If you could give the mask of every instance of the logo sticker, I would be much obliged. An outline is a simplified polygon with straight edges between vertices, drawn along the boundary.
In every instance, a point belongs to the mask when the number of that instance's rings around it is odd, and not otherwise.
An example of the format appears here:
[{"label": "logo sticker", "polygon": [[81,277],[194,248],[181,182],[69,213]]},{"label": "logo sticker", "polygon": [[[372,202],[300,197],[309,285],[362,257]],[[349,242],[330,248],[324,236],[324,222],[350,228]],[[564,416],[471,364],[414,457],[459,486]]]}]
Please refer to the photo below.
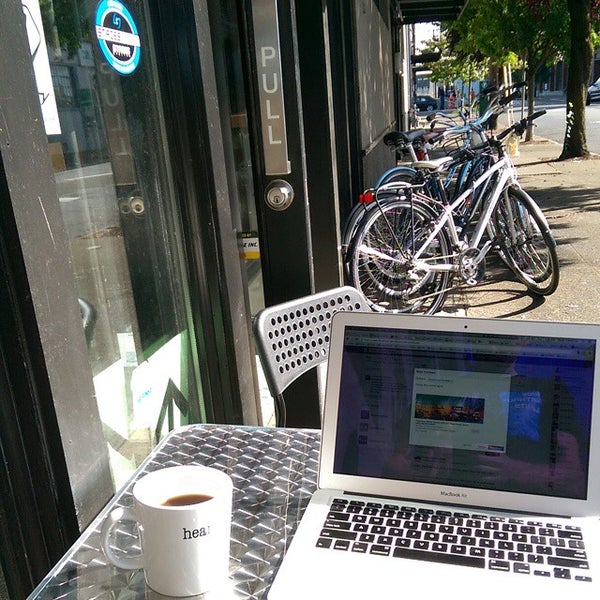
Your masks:
[{"label": "logo sticker", "polygon": [[128,75],[134,72],[139,64],[141,52],[141,45],[137,27],[128,9],[119,0],[102,0],[97,7],[95,24],[96,34],[100,48],[110,66],[122,75]]}]

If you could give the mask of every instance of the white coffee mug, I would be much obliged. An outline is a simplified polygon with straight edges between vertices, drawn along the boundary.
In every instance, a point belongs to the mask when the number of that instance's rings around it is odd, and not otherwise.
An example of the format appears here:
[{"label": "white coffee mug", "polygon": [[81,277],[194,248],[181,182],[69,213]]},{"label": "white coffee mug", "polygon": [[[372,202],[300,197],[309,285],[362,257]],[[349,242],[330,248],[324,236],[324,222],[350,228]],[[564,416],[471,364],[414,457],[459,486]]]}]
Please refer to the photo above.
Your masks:
[{"label": "white coffee mug", "polygon": [[[161,594],[171,596],[189,596],[213,592],[227,587],[229,568],[232,499],[232,480],[227,474],[212,468],[191,465],[165,468],[145,475],[133,486],[134,508],[118,508],[111,512],[104,521],[101,532],[102,545],[108,559],[119,568],[130,569],[143,568],[148,586]],[[111,531],[122,520],[137,521],[141,535],[141,553],[134,556],[118,555],[110,544]]]}]

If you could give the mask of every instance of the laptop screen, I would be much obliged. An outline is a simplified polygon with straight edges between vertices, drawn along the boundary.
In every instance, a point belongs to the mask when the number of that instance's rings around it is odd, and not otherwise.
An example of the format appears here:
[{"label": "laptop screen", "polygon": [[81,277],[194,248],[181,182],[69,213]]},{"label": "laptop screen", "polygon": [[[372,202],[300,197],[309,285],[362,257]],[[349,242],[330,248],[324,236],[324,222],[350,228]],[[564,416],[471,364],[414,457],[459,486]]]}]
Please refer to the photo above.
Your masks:
[{"label": "laptop screen", "polygon": [[596,340],[454,331],[431,331],[347,325],[344,334],[333,470],[337,474],[560,497],[585,500],[587,491]]}]

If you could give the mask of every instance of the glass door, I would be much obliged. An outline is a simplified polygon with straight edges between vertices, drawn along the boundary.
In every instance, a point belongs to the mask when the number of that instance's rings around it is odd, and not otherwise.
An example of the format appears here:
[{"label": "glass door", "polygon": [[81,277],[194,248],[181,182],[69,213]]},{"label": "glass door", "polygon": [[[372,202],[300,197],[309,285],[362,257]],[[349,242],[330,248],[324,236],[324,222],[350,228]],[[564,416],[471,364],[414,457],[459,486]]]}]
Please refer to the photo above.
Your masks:
[{"label": "glass door", "polygon": [[205,415],[194,330],[189,305],[189,289],[180,219],[173,183],[147,6],[145,0],[23,0],[29,42],[64,225],[67,233],[100,416],[108,448],[114,481],[117,486],[136,466],[166,430],[182,423],[203,421]]},{"label": "glass door", "polygon": [[241,38],[241,29],[239,17],[240,3],[235,0],[221,0],[211,4],[210,9],[212,40],[218,91],[221,102],[220,108],[224,135],[231,144],[226,144],[225,155],[227,162],[227,169],[232,179],[230,194],[230,203],[233,226],[237,232],[242,263],[248,290],[248,309],[252,316],[265,306],[261,262],[261,249],[255,191],[255,178],[251,144],[248,105],[246,94],[247,83],[245,79]]}]

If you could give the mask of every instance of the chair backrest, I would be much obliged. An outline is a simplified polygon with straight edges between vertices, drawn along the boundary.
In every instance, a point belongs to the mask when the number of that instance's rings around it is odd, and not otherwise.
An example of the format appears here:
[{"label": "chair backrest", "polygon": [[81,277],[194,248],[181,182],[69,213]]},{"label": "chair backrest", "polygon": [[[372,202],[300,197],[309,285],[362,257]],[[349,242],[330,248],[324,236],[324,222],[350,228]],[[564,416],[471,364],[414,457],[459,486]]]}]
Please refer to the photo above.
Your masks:
[{"label": "chair backrest", "polygon": [[367,311],[371,309],[362,295],[355,287],[343,286],[263,309],[254,317],[253,328],[258,353],[270,393],[274,397],[279,395],[296,379],[302,374],[326,360],[328,356],[331,319],[337,311]]}]

